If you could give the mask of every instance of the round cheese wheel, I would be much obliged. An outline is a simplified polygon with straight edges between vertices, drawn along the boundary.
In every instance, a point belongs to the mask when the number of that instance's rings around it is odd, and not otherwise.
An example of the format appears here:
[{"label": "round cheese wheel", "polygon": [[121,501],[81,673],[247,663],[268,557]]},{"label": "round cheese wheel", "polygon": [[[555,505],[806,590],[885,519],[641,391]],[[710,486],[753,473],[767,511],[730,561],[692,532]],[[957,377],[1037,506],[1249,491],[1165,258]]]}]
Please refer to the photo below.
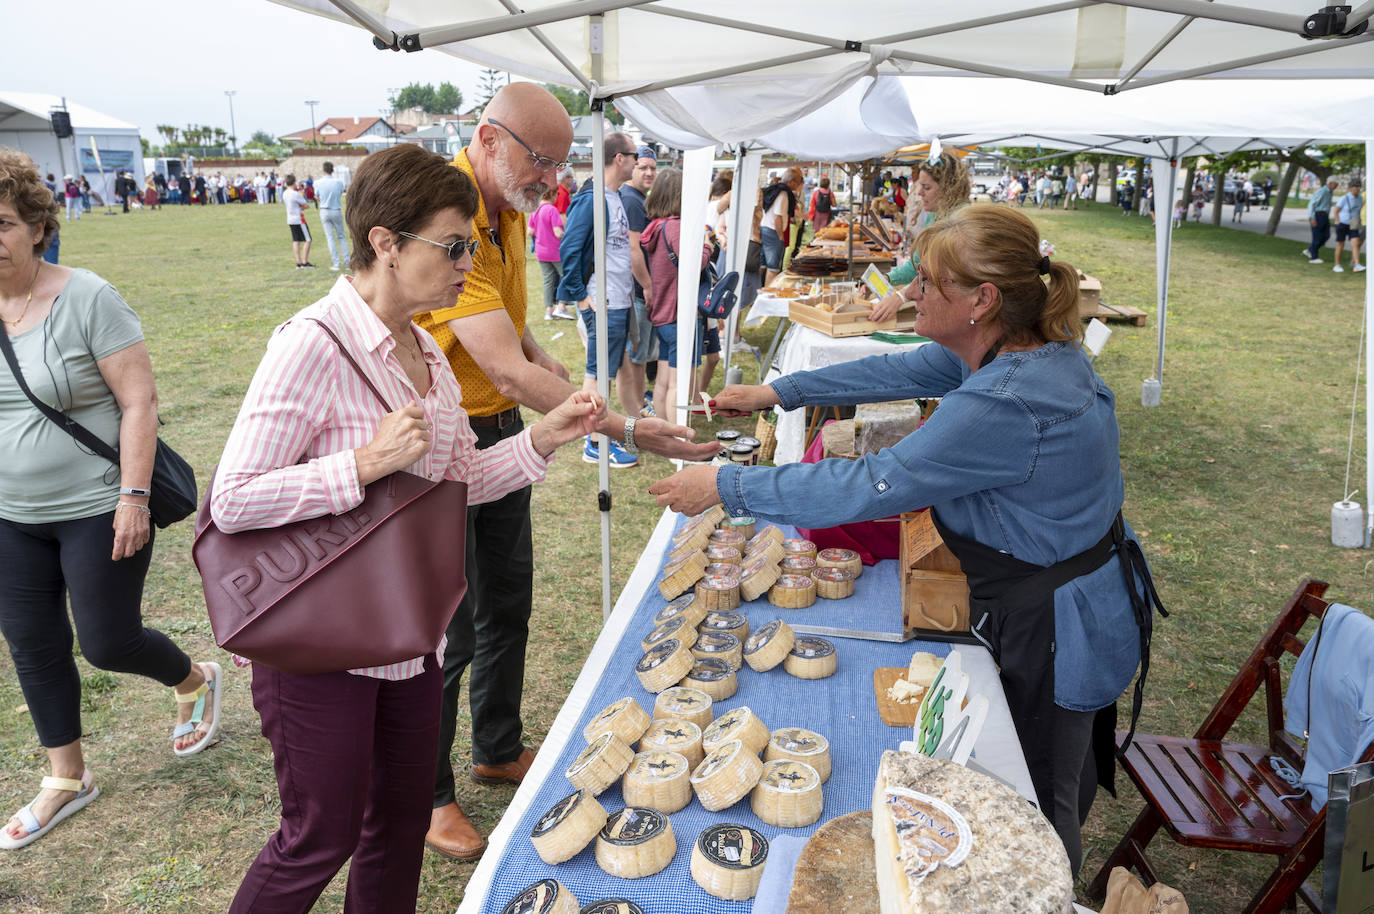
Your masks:
[{"label": "round cheese wheel", "polygon": [[808,556],[814,559],[817,555],[817,548],[814,542],[805,539],[797,538],[784,540],[783,544],[785,555],[790,556],[803,555]]},{"label": "round cheese wheel", "polygon": [[752,547],[747,547],[745,552],[743,561],[747,563],[753,558],[760,556],[764,556],[770,561],[776,564],[782,561],[785,556],[780,540],[765,538]]},{"label": "round cheese wheel", "polygon": [[812,577],[816,584],[816,595],[821,598],[828,599],[842,599],[853,595],[855,586],[853,573],[847,569],[836,567],[818,567],[812,573]]},{"label": "round cheese wheel", "polygon": [[578,901],[572,893],[553,878],[545,878],[523,889],[501,909],[501,914],[578,914]]},{"label": "round cheese wheel", "polygon": [[732,740],[721,745],[706,755],[703,760],[693,771],[690,778],[691,784],[704,808],[713,812],[729,807],[747,795],[757,783],[762,771],[762,762],[738,740]]},{"label": "round cheese wheel", "polygon": [[578,914],[644,914],[643,909],[633,901],[621,898],[607,898],[596,900],[584,906]]},{"label": "round cheese wheel", "polygon": [[786,574],[799,574],[810,575],[818,566],[817,559],[808,555],[788,555],[783,558],[780,564],[782,572]]},{"label": "round cheese wheel", "polygon": [[726,564],[739,565],[742,557],[741,551],[736,546],[717,543],[711,543],[706,547],[705,554],[708,564]]},{"label": "round cheese wheel", "polygon": [[605,731],[589,744],[576,758],[566,772],[567,777],[575,787],[585,790],[593,796],[598,795],[620,778],[632,759],[634,754],[628,745],[613,733]]},{"label": "round cheese wheel", "polygon": [[749,636],[749,625],[747,619],[742,613],[732,610],[717,610],[708,613],[698,627],[700,632],[727,633],[732,634],[742,642]]},{"label": "round cheese wheel", "polygon": [[756,755],[764,748],[769,738],[768,729],[748,706],[741,706],[723,713],[703,731],[703,750],[708,754],[718,747],[729,741],[740,741],[746,749]]},{"label": "round cheese wheel", "polygon": [[765,541],[775,541],[780,547],[784,541],[785,537],[781,529],[773,525],[766,525],[756,531],[753,536],[746,540],[746,551],[752,551]]},{"label": "round cheese wheel", "polygon": [[769,590],[769,602],[779,608],[792,609],[806,608],[814,604],[817,585],[809,575],[783,573]]},{"label": "round cheese wheel", "polygon": [[692,652],[677,639],[671,638],[656,644],[644,653],[636,665],[635,672],[642,686],[649,692],[657,693],[678,683],[692,667],[694,661]]},{"label": "round cheese wheel", "polygon": [[609,875],[628,879],[639,878],[659,872],[671,862],[676,850],[676,844],[667,815],[648,807],[630,806],[611,814],[596,838],[595,853],[597,864]]},{"label": "round cheese wheel", "polygon": [[653,716],[655,720],[662,719],[676,719],[690,721],[700,727],[709,726],[713,718],[713,700],[709,694],[697,688],[678,685],[660,692],[655,700]]},{"label": "round cheese wheel", "polygon": [[756,531],[756,522],[755,518],[747,516],[729,518],[723,522],[728,528],[740,533],[744,537],[746,541],[754,536]]},{"label": "round cheese wheel", "polygon": [[771,734],[769,742],[764,751],[763,760],[767,762],[779,759],[790,759],[806,763],[815,769],[823,783],[828,780],[831,772],[831,763],[829,743],[825,737],[815,732],[800,728],[780,728]]},{"label": "round cheese wheel", "polygon": [[697,597],[709,611],[735,609],[739,604],[739,575],[721,573],[710,576],[703,576],[696,584],[695,592]]},{"label": "round cheese wheel", "polygon": [[641,739],[640,744],[641,749],[646,752],[656,750],[674,752],[683,756],[692,769],[704,758],[704,752],[701,746],[701,729],[695,722],[669,718],[654,721]]},{"label": "round cheese wheel", "polygon": [[686,757],[678,753],[664,750],[653,750],[636,754],[622,780],[622,792],[625,802],[630,805],[647,807],[669,814],[684,808],[690,801],[692,794],[689,778],[691,768]]},{"label": "round cheese wheel", "polygon": [[670,566],[670,570],[666,570],[656,586],[665,600],[671,600],[690,590],[697,581],[703,576],[706,563],[704,555],[693,553],[699,559],[692,559],[690,556]]},{"label": "round cheese wheel", "polygon": [[836,653],[834,645],[825,639],[811,636],[799,636],[792,650],[784,661],[783,665],[786,672],[798,678],[807,679],[816,679],[825,678],[834,674],[836,667]]},{"label": "round cheese wheel", "polygon": [[698,625],[707,612],[706,608],[697,601],[694,593],[686,593],[672,600],[654,616],[653,624],[657,626],[678,617],[686,618],[692,627]]},{"label": "round cheese wheel", "polygon": [[649,726],[650,718],[640,705],[631,698],[625,697],[611,704],[596,715],[584,728],[584,737],[589,743],[602,733],[607,732],[615,733],[626,745],[633,745]]},{"label": "round cheese wheel", "polygon": [[821,550],[816,555],[818,567],[835,567],[844,569],[852,572],[855,578],[861,576],[863,565],[861,558],[856,551],[843,548],[834,547]]},{"label": "round cheese wheel", "polygon": [[746,602],[754,600],[765,594],[781,573],[779,564],[771,559],[765,554],[755,554],[742,565],[740,587],[741,600]]},{"label": "round cheese wheel", "polygon": [[743,647],[743,656],[746,663],[755,671],[764,672],[773,668],[783,662],[795,643],[795,635],[790,627],[780,619],[775,618],[761,627],[747,638]]},{"label": "round cheese wheel", "polygon": [[721,899],[739,901],[750,899],[756,894],[762,877],[769,848],[768,840],[759,832],[746,826],[732,823],[712,824],[700,834],[694,845],[689,868],[693,879],[706,893]]},{"label": "round cheese wheel", "polygon": [[[696,643],[691,649],[691,654],[698,659],[710,657],[718,658],[728,663],[733,671],[742,668],[742,643],[734,634],[708,631],[700,633]],[[703,686],[699,686],[716,700],[721,700],[712,690]]]},{"label": "round cheese wheel", "polygon": [[709,544],[733,547],[742,554],[744,550],[744,544],[747,538],[744,534],[731,527],[718,527],[710,536]]},{"label": "round cheese wheel", "polygon": [[758,783],[751,795],[751,809],[765,823],[779,827],[792,828],[810,825],[819,819],[823,806],[821,780],[816,770],[806,763],[787,759],[779,759],[765,763]]},{"label": "round cheese wheel", "polygon": [[578,789],[562,799],[545,813],[537,822],[531,832],[531,841],[539,855],[547,864],[554,865],[570,859],[590,844],[607,819],[607,812],[596,799],[584,790]]},{"label": "round cheese wheel", "polygon": [[697,636],[696,628],[690,624],[686,617],[679,615],[658,625],[641,641],[641,649],[647,651],[654,645],[670,638],[676,638],[690,648],[695,643]]},{"label": "round cheese wheel", "polygon": [[681,685],[699,689],[709,695],[714,702],[725,701],[736,693],[738,686],[737,676],[735,670],[727,659],[715,656],[698,656],[692,669],[682,681]]}]

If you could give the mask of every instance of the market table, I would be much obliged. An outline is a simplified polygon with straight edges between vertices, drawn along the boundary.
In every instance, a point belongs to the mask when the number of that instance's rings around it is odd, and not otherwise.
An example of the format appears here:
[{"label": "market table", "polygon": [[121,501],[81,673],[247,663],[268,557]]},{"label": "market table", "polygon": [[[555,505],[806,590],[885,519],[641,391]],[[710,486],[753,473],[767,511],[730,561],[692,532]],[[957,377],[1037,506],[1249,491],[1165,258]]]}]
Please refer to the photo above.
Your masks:
[{"label": "market table", "polygon": [[[906,666],[914,650],[921,649],[944,656],[949,644],[833,638],[839,660],[836,675],[822,680],[800,680],[778,668],[762,674],[743,667],[736,696],[717,704],[715,714],[747,704],[770,729],[797,725],[824,734],[831,742],[833,773],[823,790],[825,808],[819,821],[806,828],[784,829],[764,824],[752,814],[747,798],[720,812],[706,812],[696,800],[669,817],[679,847],[670,865],[660,873],[633,881],[608,876],[596,864],[591,846],[559,866],[545,865],[528,841],[531,829],[544,812],[573,790],[564,773],[585,744],[581,730],[604,706],[629,695],[651,712],[654,697],[640,686],[632,669],[655,613],[665,605],[655,586],[672,534],[683,518],[665,510],[541,748],[533,766],[489,840],[488,849],[467,886],[459,914],[497,911],[523,888],[541,878],[555,877],[584,904],[604,897],[624,897],[639,903],[649,914],[699,914],[781,910],[781,906],[721,901],[698,889],[687,870],[693,843],[705,826],[723,821],[753,826],[774,842],[781,836],[806,837],[831,818],[871,806],[872,786],[880,753],[910,738],[910,729],[885,726],[879,717],[872,682],[875,667]],[[777,616],[795,627],[890,629],[899,638],[900,616],[895,561],[865,568],[852,598],[835,601],[820,600],[807,610],[780,610],[762,599],[740,606],[754,628]],[[974,759],[1028,797],[1034,795],[993,662],[982,647],[959,646],[973,691],[985,694],[992,703],[983,731],[975,745]],[[624,806],[618,783],[598,797],[610,813]]]}]

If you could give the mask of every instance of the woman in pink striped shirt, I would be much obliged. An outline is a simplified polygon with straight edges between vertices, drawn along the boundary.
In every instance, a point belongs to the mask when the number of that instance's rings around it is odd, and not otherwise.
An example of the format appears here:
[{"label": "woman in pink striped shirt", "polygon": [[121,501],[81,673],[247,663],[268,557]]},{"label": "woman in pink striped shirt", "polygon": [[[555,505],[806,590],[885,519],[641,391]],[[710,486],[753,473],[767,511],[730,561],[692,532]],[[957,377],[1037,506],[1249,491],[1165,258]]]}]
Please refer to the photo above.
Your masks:
[{"label": "woman in pink striped shirt", "polygon": [[[340,278],[327,295],[275,330],[245,399],[216,474],[211,510],[215,523],[226,532],[263,528],[352,509],[362,502],[365,486],[397,470],[467,482],[469,502],[484,503],[542,478],[557,446],[594,431],[606,407],[597,397],[578,392],[519,436],[478,451],[450,365],[433,338],[410,322],[419,313],[449,306],[461,291],[477,244],[471,223],[480,201],[474,184],[463,172],[416,145],[403,144],[371,154],[359,168],[350,190],[347,223],[356,243],[350,264],[356,273]],[[252,696],[273,751],[282,809],[281,824],[245,875],[230,912],[307,912],[344,862],[352,857],[344,912],[414,911],[425,835],[429,823],[439,723],[443,644],[436,653],[380,667],[317,675],[291,675],[258,663],[253,670]],[[388,402],[408,404],[387,415],[323,329],[308,317],[328,324]]]}]

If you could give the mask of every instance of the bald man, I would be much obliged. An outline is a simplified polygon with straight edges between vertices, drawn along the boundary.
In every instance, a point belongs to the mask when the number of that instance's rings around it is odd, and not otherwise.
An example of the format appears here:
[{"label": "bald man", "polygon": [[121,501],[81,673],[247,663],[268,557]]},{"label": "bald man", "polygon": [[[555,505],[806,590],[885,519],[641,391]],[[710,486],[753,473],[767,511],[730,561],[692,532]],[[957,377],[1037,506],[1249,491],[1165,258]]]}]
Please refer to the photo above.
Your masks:
[{"label": "bald man", "polygon": [[[537,84],[517,81],[501,89],[488,104],[470,144],[451,163],[474,179],[481,196],[473,233],[481,242],[463,292],[452,307],[422,315],[416,321],[433,335],[443,349],[462,387],[463,403],[481,449],[522,431],[521,405],[546,413],[574,391],[568,371],[537,344],[526,324],[526,213],[535,209],[565,163],[572,139],[571,119],[556,98]],[[475,859],[486,844],[458,805],[451,757],[462,674],[471,666],[469,693],[472,727],[472,777],[481,783],[521,783],[535,756],[523,743],[520,710],[534,574],[529,488],[468,510],[466,567],[469,587],[448,629],[440,739],[432,820],[426,843],[437,852],[458,859]],[[701,461],[715,453],[715,443],[692,444],[692,430],[657,419],[633,419],[611,412],[601,430],[613,438],[667,456]]]}]

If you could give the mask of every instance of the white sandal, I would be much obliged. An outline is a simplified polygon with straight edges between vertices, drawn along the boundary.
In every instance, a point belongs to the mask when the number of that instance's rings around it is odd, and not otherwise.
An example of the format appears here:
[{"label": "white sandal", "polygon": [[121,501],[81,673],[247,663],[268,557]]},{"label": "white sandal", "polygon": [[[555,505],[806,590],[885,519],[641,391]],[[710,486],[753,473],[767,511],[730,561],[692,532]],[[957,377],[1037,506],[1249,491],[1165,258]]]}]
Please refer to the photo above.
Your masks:
[{"label": "white sandal", "polygon": [[40,826],[32,808],[38,797],[14,814],[28,834],[21,838],[13,838],[6,829],[0,829],[0,849],[12,850],[24,847],[40,838],[61,822],[82,809],[99,795],[99,789],[94,785],[91,773],[87,769],[80,780],[66,778],[44,777],[41,782],[41,790],[59,790],[76,792],[76,796],[58,809],[46,824]]},{"label": "white sandal", "polygon": [[[175,726],[171,736],[174,754],[179,757],[187,757],[198,753],[209,746],[219,726],[221,713],[223,671],[218,663],[210,662],[200,665],[214,673],[213,677],[208,677],[194,692],[182,693],[173,689],[177,703],[195,703],[190,719]],[[207,695],[211,697],[212,718],[203,736],[194,744],[183,749],[176,748],[176,740],[195,732],[204,719],[204,713]]]}]

